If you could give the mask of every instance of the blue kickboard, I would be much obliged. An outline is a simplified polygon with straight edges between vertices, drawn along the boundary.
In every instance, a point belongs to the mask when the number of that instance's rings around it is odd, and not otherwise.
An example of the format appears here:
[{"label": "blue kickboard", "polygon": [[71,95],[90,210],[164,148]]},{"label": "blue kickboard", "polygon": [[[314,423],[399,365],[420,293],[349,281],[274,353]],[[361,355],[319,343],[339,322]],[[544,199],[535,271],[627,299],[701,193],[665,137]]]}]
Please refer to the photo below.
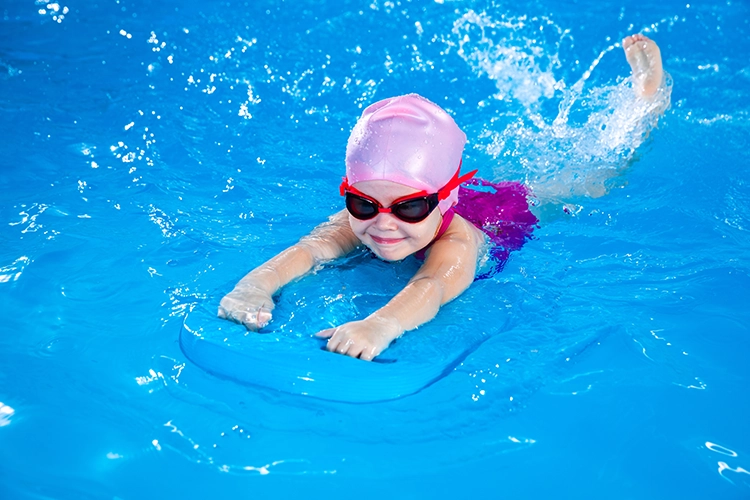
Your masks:
[{"label": "blue kickboard", "polygon": [[291,335],[282,331],[266,333],[248,332],[243,326],[218,318],[215,311],[198,306],[185,318],[180,335],[180,346],[187,358],[208,373],[245,384],[264,387],[292,394],[305,395],[328,400],[355,403],[368,403],[395,399],[416,393],[450,373],[469,354],[490,336],[486,333],[454,324],[441,325],[435,321],[406,334],[372,362],[365,361],[329,352],[324,349],[325,341],[309,335]]}]

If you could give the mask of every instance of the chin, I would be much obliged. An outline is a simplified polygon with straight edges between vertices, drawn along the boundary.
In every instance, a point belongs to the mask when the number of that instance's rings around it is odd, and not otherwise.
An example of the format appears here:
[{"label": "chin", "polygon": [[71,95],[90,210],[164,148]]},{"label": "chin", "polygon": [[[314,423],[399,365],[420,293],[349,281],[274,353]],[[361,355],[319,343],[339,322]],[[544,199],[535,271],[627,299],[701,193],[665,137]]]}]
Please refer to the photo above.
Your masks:
[{"label": "chin", "polygon": [[405,249],[386,249],[378,248],[373,246],[369,246],[370,250],[378,257],[383,260],[390,262],[395,262],[400,261],[404,259],[413,253]]}]

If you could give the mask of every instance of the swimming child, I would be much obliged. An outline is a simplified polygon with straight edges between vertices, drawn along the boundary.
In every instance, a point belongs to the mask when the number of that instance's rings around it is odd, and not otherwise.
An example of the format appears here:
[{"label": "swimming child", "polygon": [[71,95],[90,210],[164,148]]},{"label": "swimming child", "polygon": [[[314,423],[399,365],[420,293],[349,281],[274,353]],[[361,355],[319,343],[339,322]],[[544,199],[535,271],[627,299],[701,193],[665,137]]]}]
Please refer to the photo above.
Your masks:
[{"label": "swimming child", "polygon": [[[462,174],[460,168],[466,137],[449,115],[437,105],[415,94],[381,100],[366,108],[352,131],[346,150],[346,175],[340,187],[346,206],[295,244],[248,273],[221,301],[218,316],[244,325],[251,330],[262,328],[272,319],[273,297],[284,285],[310,271],[315,265],[344,256],[362,244],[384,261],[398,261],[414,255],[425,261],[409,283],[385,305],[366,318],[323,330],[315,335],[327,339],[327,350],[370,361],[387,348],[394,339],[434,318],[442,305],[454,299],[470,286],[475,279],[481,247],[488,240],[501,255],[521,245],[538,221],[528,209],[526,187],[516,183],[494,184],[472,178],[477,171]],[[622,45],[633,73],[633,88],[639,98],[648,99],[656,94],[664,81],[659,46],[643,35],[637,34],[624,38]],[[465,183],[491,188],[474,190],[459,186]]]}]

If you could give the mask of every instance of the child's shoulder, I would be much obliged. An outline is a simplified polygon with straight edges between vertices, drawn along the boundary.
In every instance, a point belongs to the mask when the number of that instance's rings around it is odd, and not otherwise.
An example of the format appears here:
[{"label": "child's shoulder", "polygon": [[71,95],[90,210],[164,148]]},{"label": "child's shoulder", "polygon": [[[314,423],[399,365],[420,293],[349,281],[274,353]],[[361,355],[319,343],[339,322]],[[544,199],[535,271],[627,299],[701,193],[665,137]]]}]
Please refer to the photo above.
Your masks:
[{"label": "child's shoulder", "polygon": [[462,259],[465,256],[471,255],[474,256],[478,253],[478,249],[485,243],[485,236],[483,232],[473,224],[457,214],[451,213],[451,219],[444,230],[438,232],[435,238],[428,248],[417,254],[417,258],[423,258],[438,257],[442,260],[446,257]]},{"label": "child's shoulder", "polygon": [[485,240],[485,233],[477,226],[459,214],[454,214],[453,219],[442,237],[457,241],[470,241],[480,246]]}]

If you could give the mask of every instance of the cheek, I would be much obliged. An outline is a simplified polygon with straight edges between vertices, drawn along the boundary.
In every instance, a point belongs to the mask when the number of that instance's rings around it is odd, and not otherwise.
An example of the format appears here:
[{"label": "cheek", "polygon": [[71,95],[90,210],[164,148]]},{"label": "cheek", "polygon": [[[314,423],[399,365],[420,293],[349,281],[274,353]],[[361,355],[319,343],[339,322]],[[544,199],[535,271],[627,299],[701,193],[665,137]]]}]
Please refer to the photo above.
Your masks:
[{"label": "cheek", "polygon": [[361,241],[369,224],[369,221],[361,221],[349,215],[349,224],[352,231]]},{"label": "cheek", "polygon": [[405,230],[411,238],[425,245],[429,243],[434,237],[442,220],[442,218],[437,210],[424,221],[416,224],[408,224],[403,226]]}]

